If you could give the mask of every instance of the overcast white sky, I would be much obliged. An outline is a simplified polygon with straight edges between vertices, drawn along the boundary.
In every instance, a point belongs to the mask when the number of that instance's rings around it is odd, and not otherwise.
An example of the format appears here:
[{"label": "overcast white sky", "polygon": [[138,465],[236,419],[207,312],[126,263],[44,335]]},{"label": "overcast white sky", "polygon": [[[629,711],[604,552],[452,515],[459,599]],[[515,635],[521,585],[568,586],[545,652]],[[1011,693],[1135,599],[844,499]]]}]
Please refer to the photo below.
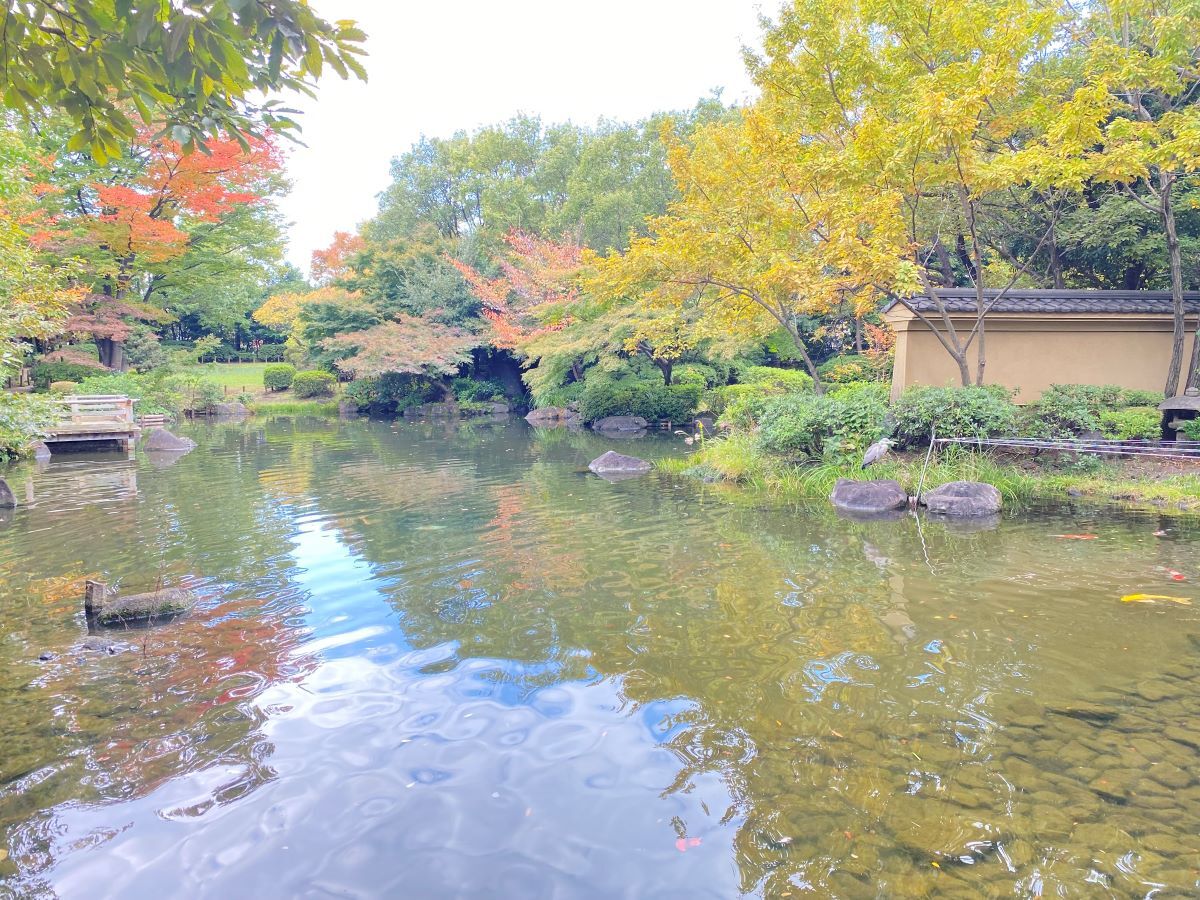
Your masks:
[{"label": "overcast white sky", "polygon": [[387,186],[389,160],[409,147],[420,135],[439,136],[505,120],[518,112],[540,115],[545,122],[591,123],[601,117],[629,120],[660,110],[686,108],[714,88],[724,88],[726,100],[742,100],[753,91],[741,60],[741,46],[758,44],[758,10],[774,15],[777,0],[507,0],[445,0],[412,4],[390,0],[314,0],[313,6],[328,19],[355,18],[369,35],[369,83],[341,82],[335,74],[322,81],[319,99],[302,103],[303,147],[292,150],[288,168],[295,187],[282,206],[291,225],[289,258],[306,273],[312,250],[326,246],[335,230],[351,230],[376,211],[376,195]]}]

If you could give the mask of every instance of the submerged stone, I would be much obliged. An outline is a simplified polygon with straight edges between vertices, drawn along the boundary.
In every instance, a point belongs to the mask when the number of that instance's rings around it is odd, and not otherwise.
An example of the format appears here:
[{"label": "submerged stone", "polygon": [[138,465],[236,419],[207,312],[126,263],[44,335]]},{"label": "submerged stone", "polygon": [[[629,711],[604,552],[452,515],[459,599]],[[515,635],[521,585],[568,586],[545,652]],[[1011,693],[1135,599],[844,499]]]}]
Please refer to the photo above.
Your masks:
[{"label": "submerged stone", "polygon": [[968,481],[958,481],[945,484],[926,493],[921,499],[922,504],[932,513],[956,517],[970,517],[993,516],[999,512],[1002,506],[1002,499],[1000,493],[994,486],[985,483]]},{"label": "submerged stone", "polygon": [[16,507],[16,499],[13,492],[5,480],[0,477],[0,509],[12,509]]},{"label": "submerged stone", "polygon": [[905,508],[908,503],[908,496],[899,483],[893,480],[861,481],[838,479],[830,496],[831,503],[838,509],[853,513],[884,513]]},{"label": "submerged stone", "polygon": [[178,436],[164,428],[157,428],[150,431],[145,438],[142,445],[144,450],[155,452],[187,452],[197,447],[196,442],[188,438]]},{"label": "submerged stone", "polygon": [[570,427],[582,425],[582,419],[578,412],[568,408],[560,407],[543,407],[530,411],[525,417],[527,422],[536,427],[560,427],[565,426]]},{"label": "submerged stone", "polygon": [[101,626],[117,625],[133,622],[145,622],[172,618],[190,610],[196,600],[194,592],[185,588],[165,588],[150,592],[123,596],[110,594],[108,586],[100,582],[90,581],[86,584],[85,611],[90,621]]},{"label": "submerged stone", "polygon": [[649,424],[647,420],[639,416],[608,416],[595,421],[592,425],[593,430],[604,432],[630,433],[644,431]]},{"label": "submerged stone", "polygon": [[608,451],[590,463],[588,468],[595,474],[638,474],[650,471],[653,465],[645,460],[636,457],[620,454],[613,451]]},{"label": "submerged stone", "polygon": [[31,445],[32,454],[34,461],[44,462],[49,460],[52,455],[49,446],[43,441],[38,441]]}]

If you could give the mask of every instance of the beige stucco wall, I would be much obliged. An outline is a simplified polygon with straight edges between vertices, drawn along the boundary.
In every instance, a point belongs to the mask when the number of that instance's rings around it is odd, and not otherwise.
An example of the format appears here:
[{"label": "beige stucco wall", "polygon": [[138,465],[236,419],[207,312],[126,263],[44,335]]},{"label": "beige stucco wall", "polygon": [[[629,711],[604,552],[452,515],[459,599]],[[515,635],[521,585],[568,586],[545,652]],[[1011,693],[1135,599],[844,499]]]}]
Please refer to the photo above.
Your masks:
[{"label": "beige stucco wall", "polygon": [[[1018,403],[1034,402],[1049,385],[1056,383],[1115,384],[1125,388],[1163,390],[1171,346],[1171,320],[1169,316],[1138,315],[1022,315],[992,313],[986,321],[986,383],[1003,384],[1018,391]],[[885,316],[897,335],[892,391],[894,397],[910,385],[960,385],[958,366],[929,328],[906,308],[898,305]],[[965,339],[974,323],[973,319],[954,317],[955,327]],[[1191,316],[1186,354],[1190,354],[1196,320]],[[970,354],[972,379],[977,365],[977,347],[973,345]]]}]

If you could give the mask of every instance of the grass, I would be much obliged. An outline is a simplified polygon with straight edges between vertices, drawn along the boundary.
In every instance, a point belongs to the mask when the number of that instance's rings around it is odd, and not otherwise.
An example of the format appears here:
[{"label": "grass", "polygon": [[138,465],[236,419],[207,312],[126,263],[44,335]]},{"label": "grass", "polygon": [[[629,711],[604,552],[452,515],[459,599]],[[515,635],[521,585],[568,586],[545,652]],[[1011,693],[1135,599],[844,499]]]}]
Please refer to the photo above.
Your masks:
[{"label": "grass", "polygon": [[[953,448],[934,457],[925,475],[924,491],[951,481],[968,480],[994,484],[1009,505],[1018,506],[1040,501],[1059,501],[1082,498],[1139,507],[1170,508],[1200,512],[1200,474],[1181,474],[1162,477],[1127,471],[1120,463],[1083,464],[1083,471],[1068,465],[1055,469],[1037,470],[992,453]],[[660,470],[698,477],[711,482],[733,483],[798,500],[827,498],[838,478],[895,479],[913,495],[917,492],[925,455],[894,456],[863,472],[856,462],[798,465],[762,451],[751,434],[737,433],[708,442],[691,456],[658,461]]]},{"label": "grass", "polygon": [[263,372],[268,363],[214,363],[197,365],[195,369],[206,378],[213,380],[224,388],[228,399],[233,400],[242,394],[250,395],[252,399],[247,405],[256,414],[267,412],[284,415],[337,415],[338,407],[336,400],[297,400],[290,390],[278,392],[267,391],[263,382]]},{"label": "grass", "polygon": [[257,399],[247,406],[253,414],[284,415],[302,416],[300,415],[323,416],[337,415],[339,411],[339,405],[337,400],[299,400],[289,399],[284,395],[270,395],[284,397],[275,401],[269,397]]}]

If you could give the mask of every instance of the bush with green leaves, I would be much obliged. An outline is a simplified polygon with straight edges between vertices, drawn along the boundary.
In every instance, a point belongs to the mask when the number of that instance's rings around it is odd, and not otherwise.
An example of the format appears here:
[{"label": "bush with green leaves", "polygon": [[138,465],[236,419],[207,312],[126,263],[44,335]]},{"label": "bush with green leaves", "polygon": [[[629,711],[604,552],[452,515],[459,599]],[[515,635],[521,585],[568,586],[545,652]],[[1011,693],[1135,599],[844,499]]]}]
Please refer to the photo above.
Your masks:
[{"label": "bush with green leaves", "polygon": [[411,407],[435,400],[442,394],[437,384],[430,379],[424,377],[398,373],[389,373],[376,378],[354,380],[346,386],[345,396],[348,401],[354,403],[360,412],[365,412],[375,416],[394,416]]},{"label": "bush with green leaves", "polygon": [[540,395],[538,407],[552,407],[565,408],[580,401],[586,384],[580,381],[544,390]]},{"label": "bush with green leaves", "polygon": [[1162,413],[1155,407],[1131,407],[1124,409],[1103,411],[1099,415],[1100,429],[1105,438],[1117,440],[1159,440],[1162,435]]},{"label": "bush with green leaves", "polygon": [[264,387],[271,391],[280,392],[288,389],[292,384],[297,372],[295,367],[286,363],[273,363],[265,366],[263,372]]},{"label": "bush with green leaves", "polygon": [[462,377],[452,379],[451,387],[456,399],[460,402],[466,403],[477,402],[481,403],[496,400],[504,400],[506,395],[504,385],[496,380],[482,380]]},{"label": "bush with green leaves", "polygon": [[307,399],[321,397],[333,397],[336,381],[335,377],[328,372],[317,370],[301,371],[295,375],[292,384],[292,391],[297,399]]},{"label": "bush with green leaves", "polygon": [[78,393],[79,382],[71,381],[57,381],[51,383],[48,389],[50,393],[61,395]]},{"label": "bush with green leaves", "polygon": [[594,377],[587,380],[580,399],[580,413],[586,424],[608,416],[623,415],[639,416],[651,422],[684,422],[693,417],[700,400],[702,388],[698,383],[675,384],[667,387],[661,380],[646,380],[631,378],[613,379]]},{"label": "bush with green leaves", "polygon": [[796,392],[812,390],[813,380],[808,374],[795,369],[788,369],[765,366],[748,366],[740,369],[737,374],[739,384],[749,384],[768,385],[776,388],[783,392]]},{"label": "bush with green leaves", "polygon": [[764,450],[795,459],[833,458],[858,453],[879,437],[883,430],[887,409],[883,401],[864,392],[861,396],[811,395],[796,394],[774,398],[766,404],[759,420],[758,443]]},{"label": "bush with green leaves", "polygon": [[954,387],[915,386],[906,390],[892,406],[891,414],[894,421],[893,438],[903,447],[927,446],[932,429],[940,437],[983,438],[1018,434],[1020,409],[1013,401],[1011,392],[1001,385]]},{"label": "bush with green leaves", "polygon": [[267,362],[279,362],[284,360],[285,356],[285,345],[281,343],[276,343],[272,344],[265,344],[256,351],[254,351],[254,355],[258,361]]},{"label": "bush with green leaves", "polygon": [[159,414],[175,417],[182,410],[184,387],[179,376],[168,376],[161,372],[142,374],[130,372],[95,375],[84,379],[78,386],[77,393],[87,395],[123,395],[136,399],[135,410],[138,415]]},{"label": "bush with green leaves", "polygon": [[890,379],[891,371],[891,359],[888,355],[843,354],[828,359],[817,368],[823,381],[830,384],[851,382],[882,381]]},{"label": "bush with green leaves", "polygon": [[1186,440],[1195,441],[1200,441],[1200,418],[1185,421],[1179,430],[1179,434]]},{"label": "bush with green leaves", "polygon": [[51,383],[68,381],[80,382],[98,373],[107,371],[99,363],[89,364],[64,361],[56,361],[50,362],[42,360],[34,363],[31,372],[31,378],[35,386],[40,390],[47,390]]},{"label": "bush with green leaves", "polygon": [[44,396],[37,395],[0,392],[0,461],[7,461],[26,454],[33,443],[42,438],[58,418],[58,411],[53,402]]},{"label": "bush with green leaves", "polygon": [[1076,384],[1056,385],[1049,387],[1036,402],[1030,405],[1027,410],[1031,418],[1028,429],[1035,437],[1056,438],[1072,437],[1101,431],[1100,416],[1102,412],[1122,407],[1122,389],[1114,385],[1101,386]]},{"label": "bush with green leaves", "polygon": [[168,355],[162,346],[158,335],[148,327],[144,325],[134,328],[124,342],[124,352],[126,362],[130,368],[142,373],[166,366],[168,362]]},{"label": "bush with green leaves", "polygon": [[1164,398],[1162,391],[1158,391],[1131,389],[1123,389],[1118,400],[1122,407],[1152,407],[1156,408],[1163,402]]},{"label": "bush with green leaves", "polygon": [[729,376],[728,367],[701,363],[688,363],[675,367],[673,374],[673,381],[680,384],[687,383],[700,383],[704,389],[711,389],[726,383]]}]

